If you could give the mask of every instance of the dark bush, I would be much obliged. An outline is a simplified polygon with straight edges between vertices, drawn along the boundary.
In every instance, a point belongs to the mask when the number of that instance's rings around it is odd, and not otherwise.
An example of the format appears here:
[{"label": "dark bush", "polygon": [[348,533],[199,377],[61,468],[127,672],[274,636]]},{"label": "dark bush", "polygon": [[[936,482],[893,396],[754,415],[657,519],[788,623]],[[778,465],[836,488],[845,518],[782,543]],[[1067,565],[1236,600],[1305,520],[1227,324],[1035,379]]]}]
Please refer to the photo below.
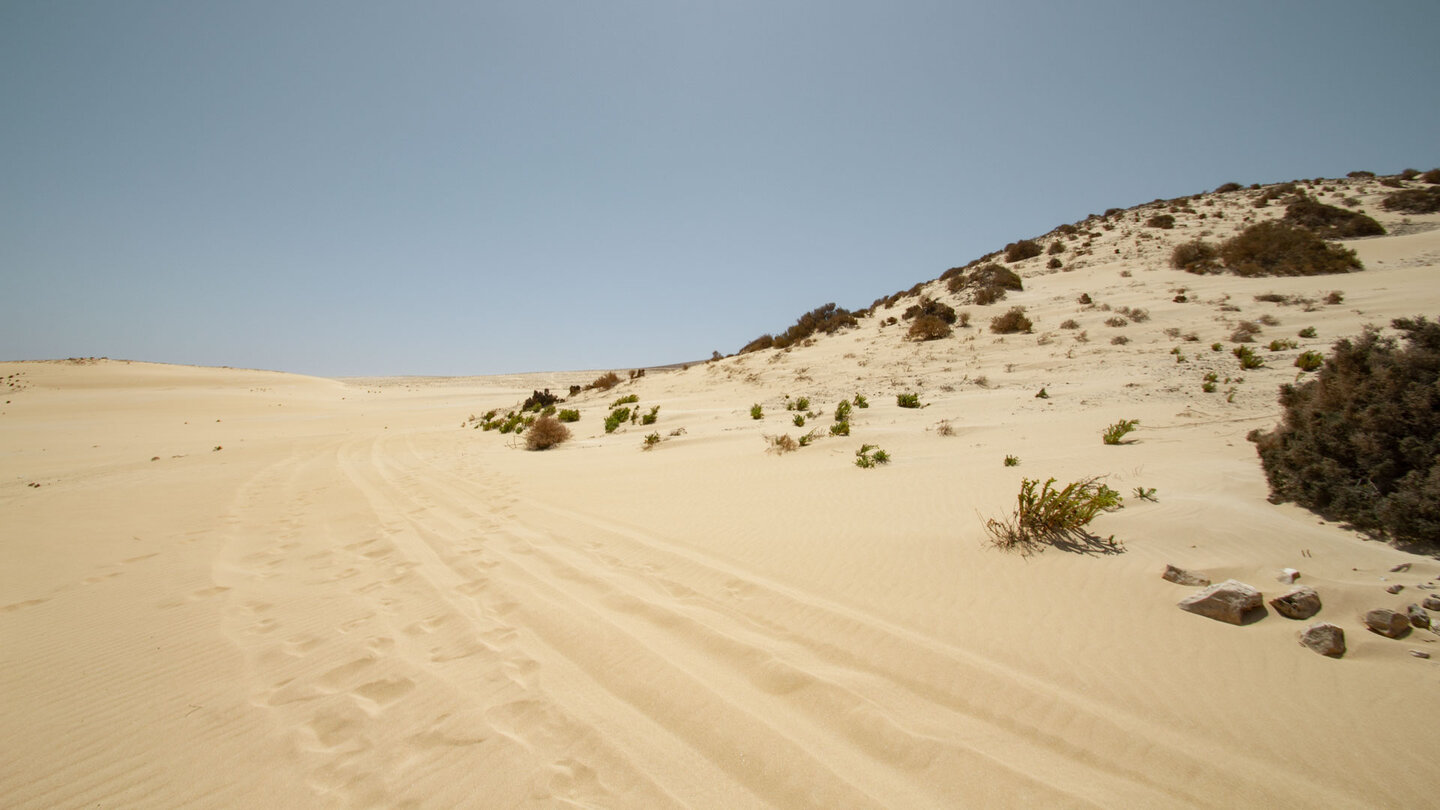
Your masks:
[{"label": "dark bush", "polygon": [[1229,182],[1223,184],[1215,189],[1215,193],[1227,193],[1241,190],[1244,188],[1241,184],[1233,182]]},{"label": "dark bush", "polygon": [[1175,246],[1170,260],[1172,267],[1194,273],[1201,274],[1215,272],[1221,269],[1218,262],[1219,250],[1214,244],[1198,239]]},{"label": "dark bush", "polygon": [[1354,179],[1360,179],[1373,178],[1376,176],[1374,172],[1362,170],[1347,172],[1347,177]]},{"label": "dark bush", "polygon": [[1066,235],[1071,235],[1077,233],[1079,229],[1074,224],[1061,224],[1056,230],[1060,233]]},{"label": "dark bush", "polygon": [[548,388],[543,391],[536,390],[522,403],[521,411],[540,411],[561,401],[560,397],[551,393]]},{"label": "dark bush", "polygon": [[1324,204],[1310,197],[1305,197],[1288,204],[1283,221],[1308,229],[1325,239],[1340,239],[1386,234],[1385,229],[1372,218],[1363,214]]},{"label": "dark bush", "polygon": [[586,389],[608,390],[621,382],[621,378],[613,371],[605,374],[599,377],[588,385]]},{"label": "dark bush", "polygon": [[915,318],[908,332],[908,338],[912,340],[925,341],[945,338],[952,334],[951,324],[938,316],[929,314],[922,314]]},{"label": "dark bush", "polygon": [[1344,521],[1370,533],[1406,543],[1435,545],[1440,539],[1440,325],[1421,317],[1392,321],[1406,345],[1370,326],[1359,338],[1338,340],[1314,380],[1281,386],[1282,423],[1269,433],[1251,432],[1275,501],[1293,501],[1331,520]]},{"label": "dark bush", "polygon": [[998,334],[1005,334],[1022,332],[1027,333],[1031,332],[1033,325],[1032,321],[1025,315],[1024,307],[1016,306],[1009,309],[1005,314],[992,318],[990,326],[991,331]]},{"label": "dark bush", "polygon": [[1300,276],[1349,272],[1364,268],[1353,251],[1330,243],[1308,230],[1279,221],[1267,221],[1254,224],[1224,243],[1220,249],[1220,257],[1226,269],[1242,276]]},{"label": "dark bush", "polygon": [[1440,184],[1440,168],[1435,168],[1418,175],[1416,179],[1429,184]]},{"label": "dark bush", "polygon": [[1061,253],[1065,251],[1065,245],[1063,241],[1057,239],[1051,243],[1047,250],[1048,254],[1053,255]]},{"label": "dark bush", "polygon": [[921,298],[920,302],[907,308],[902,315],[903,319],[907,319],[929,316],[937,318],[947,324],[954,324],[957,319],[956,311],[949,305],[926,296]]},{"label": "dark bush", "polygon": [[986,286],[975,290],[973,298],[974,303],[982,306],[991,304],[1006,297],[1006,292],[1003,288],[996,286]]},{"label": "dark bush", "polygon": [[1148,218],[1145,224],[1148,227],[1163,229],[1171,229],[1174,227],[1175,217],[1169,214],[1158,214]]},{"label": "dark bush", "polygon": [[1440,210],[1440,185],[1428,188],[1403,190],[1388,195],[1381,200],[1381,207],[1387,210],[1415,214],[1434,213]]},{"label": "dark bush", "polygon": [[974,286],[993,286],[1016,291],[1024,290],[1020,276],[1008,268],[994,263],[987,263],[976,268],[968,277],[969,285]]},{"label": "dark bush", "polygon": [[1046,265],[1048,269],[1058,269],[1063,266],[1063,262],[1057,257],[1051,257]]},{"label": "dark bush", "polygon": [[1005,262],[1013,263],[1041,255],[1042,249],[1038,243],[1033,240],[1022,240],[1008,244],[1005,249]]},{"label": "dark bush", "polygon": [[544,450],[557,445],[570,438],[570,430],[558,420],[550,416],[541,416],[524,432],[527,449],[532,450]]},{"label": "dark bush", "polygon": [[779,336],[763,335],[741,349],[740,354],[768,348],[784,349],[817,333],[831,334],[841,329],[858,325],[858,321],[853,313],[832,303],[828,303],[801,316],[793,325]]}]

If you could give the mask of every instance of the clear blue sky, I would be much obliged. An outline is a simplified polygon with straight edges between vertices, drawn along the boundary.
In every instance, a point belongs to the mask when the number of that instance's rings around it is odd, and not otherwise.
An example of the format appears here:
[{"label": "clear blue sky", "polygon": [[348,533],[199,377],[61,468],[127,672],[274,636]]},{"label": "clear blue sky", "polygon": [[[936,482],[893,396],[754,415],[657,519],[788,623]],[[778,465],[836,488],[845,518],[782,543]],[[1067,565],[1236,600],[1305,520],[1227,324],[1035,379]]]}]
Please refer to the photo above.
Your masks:
[{"label": "clear blue sky", "polygon": [[200,2],[0,0],[0,359],[98,355],[167,362],[256,367],[325,375],[486,373],[656,365],[726,353],[829,300],[854,309],[1022,237],[1111,208],[1211,189],[1227,180],[1246,183],[1440,166],[1440,2],[849,2],[594,0],[490,2]]}]

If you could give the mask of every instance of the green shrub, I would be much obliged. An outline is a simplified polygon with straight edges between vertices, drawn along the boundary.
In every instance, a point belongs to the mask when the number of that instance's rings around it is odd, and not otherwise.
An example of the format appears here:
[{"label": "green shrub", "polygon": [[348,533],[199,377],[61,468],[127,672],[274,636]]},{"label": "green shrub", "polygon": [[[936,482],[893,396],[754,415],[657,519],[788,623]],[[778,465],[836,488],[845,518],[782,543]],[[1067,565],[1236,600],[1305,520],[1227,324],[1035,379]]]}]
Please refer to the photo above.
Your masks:
[{"label": "green shrub", "polygon": [[1102,434],[1102,440],[1105,445],[1116,445],[1120,444],[1124,436],[1135,430],[1139,423],[1138,419],[1127,420],[1123,419],[1107,427]]},{"label": "green shrub", "polygon": [[527,449],[534,451],[549,449],[569,439],[571,435],[570,430],[557,419],[550,416],[541,416],[533,422],[525,432],[525,437]]},{"label": "green shrub", "polygon": [[801,397],[796,400],[794,409],[800,411],[808,411],[810,406],[810,400],[806,397]]},{"label": "green shrub", "polygon": [[1392,193],[1383,198],[1380,204],[1383,209],[1404,213],[1417,214],[1435,213],[1440,210],[1440,186],[1421,189],[1409,189]]},{"label": "green shrub", "polygon": [[835,421],[840,422],[847,421],[851,413],[852,405],[850,401],[846,400],[841,400],[837,405],[834,416]]},{"label": "green shrub", "polygon": [[858,408],[864,409],[869,407],[868,400],[864,395],[857,393],[853,399],[854,406]]},{"label": "green shrub", "polygon": [[1315,338],[1317,334],[1316,329],[1312,326],[1308,326],[1298,331],[1297,336],[1303,338]]},{"label": "green shrub", "polygon": [[1268,349],[1273,352],[1288,350],[1297,348],[1298,344],[1293,340],[1286,338],[1271,340]]},{"label": "green shrub", "polygon": [[612,433],[622,424],[630,420],[631,414],[631,409],[627,407],[623,407],[614,410],[606,419],[604,427],[607,434]]},{"label": "green shrub", "polygon": [[1173,268],[1197,274],[1213,273],[1219,270],[1220,266],[1218,261],[1219,249],[1216,245],[1202,240],[1198,239],[1175,246],[1172,252],[1170,263]]},{"label": "green shrub", "polygon": [[1225,268],[1241,276],[1299,276],[1350,272],[1364,268],[1353,251],[1330,243],[1308,230],[1284,222],[1272,220],[1254,224],[1224,243],[1219,250]]},{"label": "green shrub", "polygon": [[1282,423],[1269,433],[1251,432],[1275,501],[1293,501],[1331,520],[1347,522],[1364,531],[1400,542],[1435,545],[1440,537],[1440,325],[1419,317],[1392,321],[1405,345],[1369,326],[1359,338],[1338,340],[1317,375],[1306,382],[1281,386]]},{"label": "green shrub", "polygon": [[1022,332],[1027,333],[1032,331],[1033,323],[1025,314],[1025,307],[1017,306],[1010,309],[1004,314],[991,319],[990,329],[993,333],[1006,334]]},{"label": "green shrub", "polygon": [[795,426],[800,427],[804,426],[806,418],[803,413],[796,413],[793,417],[792,421]]},{"label": "green shrub", "polygon": [[611,403],[610,407],[613,409],[626,404],[637,403],[639,399],[638,395],[634,394],[622,397]]},{"label": "green shrub", "polygon": [[1090,539],[1086,529],[1093,519],[1101,514],[1122,508],[1123,497],[1096,478],[1090,478],[1068,484],[1062,489],[1053,488],[1056,479],[1051,478],[1043,483],[1024,477],[1017,499],[1017,505],[1011,516],[1004,520],[988,519],[985,526],[993,545],[1007,551],[1018,551],[1024,555],[1040,550],[1044,544],[1066,544]]},{"label": "green shrub", "polygon": [[1239,361],[1242,369],[1247,370],[1256,369],[1264,367],[1264,362],[1262,358],[1254,352],[1250,346],[1246,345],[1242,345],[1233,349],[1232,352]]},{"label": "green shrub", "polygon": [[658,419],[658,412],[661,407],[657,405],[652,407],[650,411],[642,416],[640,421],[642,425],[653,425]]},{"label": "green shrub", "polygon": [[557,419],[563,423],[571,423],[579,421],[580,417],[580,411],[573,409],[563,409],[557,412]]},{"label": "green shrub", "polygon": [[902,408],[919,408],[923,407],[918,394],[912,393],[903,393],[897,395],[897,405]]},{"label": "green shrub", "polygon": [[1006,262],[1013,263],[1041,255],[1042,249],[1040,245],[1033,240],[1022,240],[1008,244],[1004,253]]},{"label": "green shrub", "polygon": [[1340,239],[1386,234],[1385,229],[1374,219],[1363,214],[1324,204],[1310,197],[1303,197],[1288,205],[1282,221],[1305,228],[1326,239]]},{"label": "green shrub", "polygon": [[652,432],[644,437],[642,445],[642,450],[650,450],[662,441],[660,434],[657,432]]},{"label": "green shrub", "polygon": [[855,465],[864,469],[872,468],[878,465],[886,464],[891,460],[887,452],[873,445],[865,444],[856,453]]},{"label": "green shrub", "polygon": [[1320,352],[1314,351],[1306,351],[1297,356],[1294,365],[1298,368],[1305,372],[1312,372],[1322,367],[1324,362],[1324,356]]},{"label": "green shrub", "polygon": [[1007,454],[1004,459],[1003,463],[1005,467],[1011,467],[1018,466],[1021,460],[1016,456]]},{"label": "green shrub", "polygon": [[829,432],[831,436],[846,436],[850,435],[850,423],[847,421],[840,421],[830,425]]},{"label": "green shrub", "polygon": [[763,408],[759,403],[753,404],[750,410],[750,415],[753,420],[758,420],[763,419]]}]

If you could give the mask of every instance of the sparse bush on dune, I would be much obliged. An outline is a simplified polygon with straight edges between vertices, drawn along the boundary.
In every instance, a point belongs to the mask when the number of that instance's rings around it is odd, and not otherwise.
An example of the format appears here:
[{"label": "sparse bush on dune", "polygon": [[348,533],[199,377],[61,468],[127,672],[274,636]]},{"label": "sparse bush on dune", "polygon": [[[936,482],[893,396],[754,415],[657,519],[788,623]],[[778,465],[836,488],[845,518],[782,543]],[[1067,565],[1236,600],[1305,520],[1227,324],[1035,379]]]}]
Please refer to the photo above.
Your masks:
[{"label": "sparse bush on dune", "polygon": [[1330,243],[1308,230],[1280,221],[1271,220],[1254,224],[1224,243],[1220,249],[1220,257],[1226,269],[1242,276],[1300,276],[1349,272],[1364,268],[1353,251]]},{"label": "sparse bush on dune", "polygon": [[1005,551],[1019,551],[1023,556],[1042,550],[1043,545],[1070,544],[1093,545],[1085,528],[1100,514],[1122,508],[1124,498],[1097,478],[1086,478],[1057,489],[1052,486],[1057,479],[1051,478],[1044,482],[1023,478],[1014,513],[1005,520],[987,519],[985,526],[992,545]]},{"label": "sparse bush on dune", "polygon": [[1173,229],[1175,222],[1175,216],[1168,214],[1158,214],[1148,218],[1145,224],[1148,227],[1162,229]]},{"label": "sparse bush on dune", "polygon": [[1006,293],[1003,288],[994,286],[976,288],[973,297],[974,304],[985,306],[996,302],[1002,300],[1006,297]]},{"label": "sparse bush on dune", "polygon": [[1434,213],[1440,210],[1440,186],[1433,186],[1429,188],[1403,190],[1388,195],[1381,200],[1381,205],[1384,209],[1403,213],[1418,214]]},{"label": "sparse bush on dune", "polygon": [[586,387],[587,389],[604,390],[608,390],[621,382],[621,378],[615,372],[611,371],[597,378]]},{"label": "sparse bush on dune", "polygon": [[1324,204],[1310,197],[1303,197],[1289,204],[1283,218],[1285,222],[1305,228],[1326,239],[1341,239],[1386,234],[1385,229],[1374,219],[1363,214]]},{"label": "sparse bush on dune", "polygon": [[1202,240],[1198,239],[1175,246],[1171,256],[1171,266],[1176,269],[1199,274],[1214,272],[1221,268],[1218,261],[1219,253],[1219,248],[1213,244]]},{"label": "sparse bush on dune", "polygon": [[1440,168],[1435,168],[1420,174],[1416,177],[1419,181],[1430,184],[1440,184]]},{"label": "sparse bush on dune", "polygon": [[1056,239],[1050,243],[1047,253],[1050,255],[1054,255],[1059,254],[1065,251],[1065,245],[1063,241]]},{"label": "sparse bush on dune", "polygon": [[954,324],[957,319],[956,311],[949,305],[924,295],[918,303],[907,308],[902,315],[902,319],[908,319],[926,316],[936,317],[948,324]]},{"label": "sparse bush on dune", "polygon": [[524,434],[527,448],[532,451],[549,449],[569,439],[571,434],[569,429],[557,419],[550,416],[542,416],[537,419],[526,429]]},{"label": "sparse bush on dune", "polygon": [[765,334],[747,344],[740,350],[741,354],[769,348],[784,349],[818,333],[831,334],[841,329],[857,326],[858,322],[855,314],[832,303],[828,303],[801,316],[795,323],[780,335]]},{"label": "sparse bush on dune", "polygon": [[1013,263],[1041,255],[1042,249],[1036,241],[1027,239],[1011,243],[1006,246],[1004,254],[1006,262]]},{"label": "sparse bush on dune", "polygon": [[1244,188],[1241,184],[1233,182],[1229,182],[1217,187],[1214,191],[1214,193],[1227,193],[1241,190]]},{"label": "sparse bush on dune", "polygon": [[950,336],[953,332],[951,325],[938,316],[926,314],[915,318],[906,336],[911,340],[920,341],[927,341],[940,339]]},{"label": "sparse bush on dune", "polygon": [[1440,545],[1440,325],[1419,317],[1392,321],[1400,340],[1368,327],[1359,338],[1339,340],[1315,377],[1302,384],[1281,386],[1282,423],[1273,430],[1251,432],[1275,501],[1293,501],[1331,520],[1348,522],[1363,531],[1405,543]]},{"label": "sparse bush on dune", "polygon": [[1026,315],[1024,307],[1018,306],[1012,308],[1002,315],[991,318],[990,329],[993,333],[1006,334],[1023,332],[1028,333],[1032,331],[1033,323]]}]

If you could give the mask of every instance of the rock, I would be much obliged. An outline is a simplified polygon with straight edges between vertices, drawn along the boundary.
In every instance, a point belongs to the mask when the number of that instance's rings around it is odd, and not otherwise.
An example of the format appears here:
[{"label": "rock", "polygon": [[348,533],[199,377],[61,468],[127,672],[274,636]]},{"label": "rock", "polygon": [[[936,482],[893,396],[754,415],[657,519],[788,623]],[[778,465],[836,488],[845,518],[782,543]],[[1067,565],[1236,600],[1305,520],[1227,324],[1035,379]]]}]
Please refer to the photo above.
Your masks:
[{"label": "rock", "polygon": [[1397,594],[1404,589],[1404,585],[1398,583],[1388,586],[1386,589],[1387,593],[1393,594]]},{"label": "rock", "polygon": [[1388,570],[1392,573],[1409,571],[1411,563],[1402,563],[1394,566]]},{"label": "rock", "polygon": [[1211,583],[1209,579],[1178,567],[1167,564],[1162,576],[1163,579],[1177,584],[1191,586],[1209,586]]},{"label": "rock", "polygon": [[1422,604],[1423,607],[1428,610],[1440,611],[1440,596],[1435,595],[1431,595],[1426,597]]},{"label": "rock", "polygon": [[1364,619],[1365,623],[1370,630],[1384,636],[1391,638],[1398,638],[1409,632],[1410,626],[1408,616],[1389,609],[1376,609],[1368,612]]},{"label": "rock", "polygon": [[1297,569],[1289,568],[1283,568],[1281,574],[1277,577],[1277,581],[1287,584],[1292,584],[1299,578],[1300,573]]},{"label": "rock", "polygon": [[1284,595],[1271,600],[1269,604],[1285,617],[1299,620],[1308,619],[1320,611],[1322,604],[1317,592],[1313,588],[1306,586],[1299,586]]},{"label": "rock", "polygon": [[1262,594],[1250,585],[1231,579],[1210,586],[1177,603],[1181,609],[1214,619],[1238,625],[1243,623],[1245,615],[1252,610],[1263,607]]},{"label": "rock", "polygon": [[1411,656],[1422,659],[1427,659],[1431,658],[1430,653],[1424,651],[1412,649],[1408,652]]},{"label": "rock", "polygon": [[1428,613],[1416,604],[1409,604],[1406,610],[1408,620],[1413,627],[1424,629],[1430,629],[1431,625],[1431,620]]},{"label": "rock", "polygon": [[1322,622],[1311,625],[1299,634],[1300,644],[1322,655],[1338,658],[1343,656],[1346,650],[1343,630],[1334,624]]}]

